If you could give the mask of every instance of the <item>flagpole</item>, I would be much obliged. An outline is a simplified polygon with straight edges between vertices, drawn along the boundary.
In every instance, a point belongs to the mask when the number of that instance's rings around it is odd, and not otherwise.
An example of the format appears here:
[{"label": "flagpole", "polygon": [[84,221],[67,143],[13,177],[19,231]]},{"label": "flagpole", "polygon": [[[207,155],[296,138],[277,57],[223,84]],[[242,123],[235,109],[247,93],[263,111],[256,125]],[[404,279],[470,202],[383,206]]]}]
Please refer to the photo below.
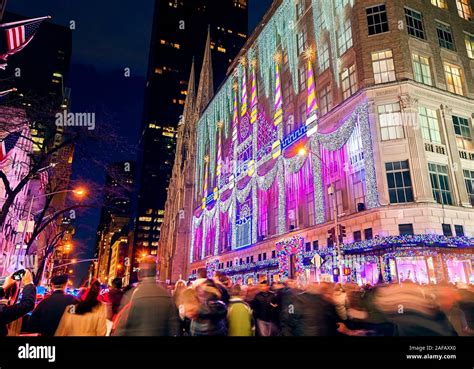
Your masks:
[{"label": "flagpole", "polygon": [[41,17],[30,19],[23,20],[12,22],[1,24],[0,23],[0,28],[10,27],[13,26],[31,22],[48,19],[50,19],[53,17],[49,16],[44,16],[42,17]]}]

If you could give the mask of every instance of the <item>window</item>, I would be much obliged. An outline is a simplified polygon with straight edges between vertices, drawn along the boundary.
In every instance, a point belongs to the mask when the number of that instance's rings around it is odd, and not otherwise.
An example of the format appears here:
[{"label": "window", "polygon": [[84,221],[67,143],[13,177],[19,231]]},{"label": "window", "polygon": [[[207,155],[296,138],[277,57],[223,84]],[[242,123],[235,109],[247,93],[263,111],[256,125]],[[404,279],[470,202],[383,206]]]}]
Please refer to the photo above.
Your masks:
[{"label": "window", "polygon": [[364,229],[364,236],[365,240],[370,240],[374,237],[373,236],[372,228],[367,228],[369,229]]},{"label": "window", "polygon": [[402,122],[400,104],[398,103],[394,103],[390,104],[382,105],[378,106],[379,120],[380,124],[381,136],[382,141],[398,139],[404,139],[404,132]]},{"label": "window", "polygon": [[283,87],[283,102],[284,104],[288,104],[291,102],[293,94],[293,85],[291,79],[289,79],[285,81]]},{"label": "window", "polygon": [[274,259],[276,256],[276,251],[274,250],[272,250],[272,258]]},{"label": "window", "polygon": [[306,122],[306,113],[307,115],[306,103],[302,103],[299,108],[299,114],[301,123],[302,122]]},{"label": "window", "polygon": [[323,115],[330,111],[332,107],[332,93],[330,84],[328,84],[328,85],[321,90],[320,90],[318,95],[319,97],[319,107],[321,114],[322,115]]},{"label": "window", "polygon": [[417,82],[423,83],[428,85],[432,85],[432,81],[430,63],[429,58],[424,57],[416,54],[412,54],[413,65],[414,77]]},{"label": "window", "polygon": [[361,241],[362,237],[361,239],[361,231],[356,231],[354,232],[353,233],[353,238],[354,242],[356,242]]},{"label": "window", "polygon": [[470,201],[473,206],[474,204],[474,171],[467,170],[463,170],[465,183],[467,192],[470,198]]},{"label": "window", "polygon": [[306,49],[308,45],[306,44],[308,43],[307,30],[304,26],[301,32],[297,34],[297,47],[298,55],[301,55]]},{"label": "window", "polygon": [[435,110],[430,109],[423,107],[419,107],[419,112],[420,124],[422,129],[422,133],[424,140],[434,143],[441,144],[441,138],[437,114]]},{"label": "window", "polygon": [[420,12],[406,8],[404,8],[405,10],[405,14],[407,26],[407,28],[409,35],[413,36],[420,39],[425,39],[425,35],[424,31],[422,15]]},{"label": "window", "polygon": [[305,251],[307,252],[311,251],[311,242],[306,242],[305,247]]},{"label": "window", "polygon": [[402,235],[412,235],[414,234],[413,225],[414,224],[399,224],[399,234]]},{"label": "window", "polygon": [[465,34],[465,40],[466,50],[469,58],[474,59],[474,36],[469,34]]},{"label": "window", "polygon": [[258,260],[260,263],[262,256],[261,254],[258,254]]},{"label": "window", "polygon": [[305,66],[301,66],[298,70],[299,89],[299,92],[301,92],[305,91],[307,83],[307,78],[306,80],[307,75],[306,74],[306,70]]},{"label": "window", "polygon": [[452,225],[443,223],[442,225],[443,235],[447,237],[451,237],[453,235],[452,232],[451,226]]},{"label": "window", "polygon": [[473,148],[471,132],[470,127],[469,120],[465,118],[456,116],[452,116],[455,134],[456,134],[457,146],[462,149],[467,150],[472,150]]},{"label": "window", "polygon": [[320,72],[321,72],[325,70],[329,67],[329,46],[328,42],[323,42],[321,50],[321,52],[318,58],[319,62]]},{"label": "window", "polygon": [[395,81],[395,72],[392,51],[387,49],[386,51],[374,52],[372,54],[372,62],[375,82],[376,84],[388,82]]},{"label": "window", "polygon": [[368,34],[371,35],[387,32],[389,31],[388,21],[385,3],[380,5],[371,7],[366,9],[367,20],[368,28]]},{"label": "window", "polygon": [[438,7],[442,9],[447,9],[447,5],[446,0],[431,0],[431,4]]},{"label": "window", "polygon": [[265,251],[263,254],[263,261],[265,261],[267,259],[267,255]]},{"label": "window", "polygon": [[357,80],[355,66],[354,64],[348,68],[344,69],[341,75],[342,84],[343,98],[346,99],[348,98],[356,92],[358,88],[357,84]]},{"label": "window", "polygon": [[460,17],[464,19],[469,21],[472,20],[472,12],[471,8],[469,4],[469,0],[456,0],[457,10]]},{"label": "window", "polygon": [[297,19],[301,18],[303,16],[305,9],[305,0],[297,0],[296,7]]},{"label": "window", "polygon": [[428,163],[432,188],[434,199],[439,203],[447,205],[453,205],[452,196],[450,190],[449,182],[448,177],[448,170],[447,166],[432,163]]},{"label": "window", "polygon": [[444,48],[451,50],[455,50],[455,47],[451,28],[450,26],[437,22],[436,21],[436,26],[439,45]]},{"label": "window", "polygon": [[314,240],[313,243],[313,250],[318,250],[318,245],[319,247],[318,243],[318,240]]},{"label": "window", "polygon": [[464,230],[462,225],[454,225],[456,236],[460,237],[464,236]]},{"label": "window", "polygon": [[401,161],[397,162],[389,162],[385,164],[385,165],[390,203],[400,203],[413,202],[413,193],[410,174],[408,161]]},{"label": "window", "polygon": [[351,46],[352,48],[352,36],[351,23],[350,18],[346,18],[341,31],[338,31],[338,43],[339,55],[341,55],[345,53]]},{"label": "window", "polygon": [[456,94],[463,95],[462,78],[461,73],[461,69],[458,67],[448,63],[445,63],[444,65],[446,81],[448,90],[449,91]]}]

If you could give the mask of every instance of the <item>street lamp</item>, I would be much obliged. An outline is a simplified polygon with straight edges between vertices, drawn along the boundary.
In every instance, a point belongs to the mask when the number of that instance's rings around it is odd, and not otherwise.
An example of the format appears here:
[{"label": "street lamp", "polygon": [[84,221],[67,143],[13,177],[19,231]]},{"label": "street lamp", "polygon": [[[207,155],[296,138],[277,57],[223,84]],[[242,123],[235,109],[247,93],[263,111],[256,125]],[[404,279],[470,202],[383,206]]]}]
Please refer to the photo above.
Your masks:
[{"label": "street lamp", "polygon": [[[343,271],[342,258],[341,247],[339,241],[339,226],[338,219],[339,217],[337,205],[337,197],[334,184],[332,181],[329,185],[328,192],[332,200],[333,209],[334,225],[335,247],[337,252],[337,256],[339,275],[338,279],[343,283]],[[326,168],[329,174],[331,170],[325,161],[321,157],[320,155],[310,150],[303,146],[298,151],[298,156],[305,156],[309,154],[309,153],[316,157]]]}]

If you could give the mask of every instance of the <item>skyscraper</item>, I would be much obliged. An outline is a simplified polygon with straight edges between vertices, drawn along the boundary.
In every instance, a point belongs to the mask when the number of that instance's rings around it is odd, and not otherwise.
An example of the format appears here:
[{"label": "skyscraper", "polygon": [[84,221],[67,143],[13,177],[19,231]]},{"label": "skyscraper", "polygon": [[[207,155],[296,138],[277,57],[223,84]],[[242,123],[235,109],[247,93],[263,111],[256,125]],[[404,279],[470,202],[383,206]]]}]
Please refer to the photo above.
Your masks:
[{"label": "skyscraper", "polygon": [[224,0],[219,2],[207,0],[180,0],[162,1],[157,0],[155,8],[154,23],[150,54],[149,65],[140,148],[140,160],[138,168],[139,186],[136,211],[135,248],[138,253],[156,254],[161,227],[164,217],[165,204],[175,153],[177,129],[183,109],[188,87],[188,78],[192,56],[201,56],[205,45],[207,32],[211,35],[210,47],[215,66],[213,70],[215,89],[224,78],[229,65],[246,40],[247,28],[247,0]]}]

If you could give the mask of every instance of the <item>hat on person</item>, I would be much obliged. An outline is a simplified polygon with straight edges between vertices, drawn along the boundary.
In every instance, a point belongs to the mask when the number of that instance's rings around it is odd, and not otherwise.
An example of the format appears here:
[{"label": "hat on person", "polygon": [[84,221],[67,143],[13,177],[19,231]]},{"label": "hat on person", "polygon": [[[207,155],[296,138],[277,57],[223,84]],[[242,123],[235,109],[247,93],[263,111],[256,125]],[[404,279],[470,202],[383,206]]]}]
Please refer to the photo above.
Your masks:
[{"label": "hat on person", "polygon": [[52,277],[51,280],[51,284],[54,286],[61,286],[67,284],[69,277],[67,274],[63,274],[61,275],[57,275]]}]

